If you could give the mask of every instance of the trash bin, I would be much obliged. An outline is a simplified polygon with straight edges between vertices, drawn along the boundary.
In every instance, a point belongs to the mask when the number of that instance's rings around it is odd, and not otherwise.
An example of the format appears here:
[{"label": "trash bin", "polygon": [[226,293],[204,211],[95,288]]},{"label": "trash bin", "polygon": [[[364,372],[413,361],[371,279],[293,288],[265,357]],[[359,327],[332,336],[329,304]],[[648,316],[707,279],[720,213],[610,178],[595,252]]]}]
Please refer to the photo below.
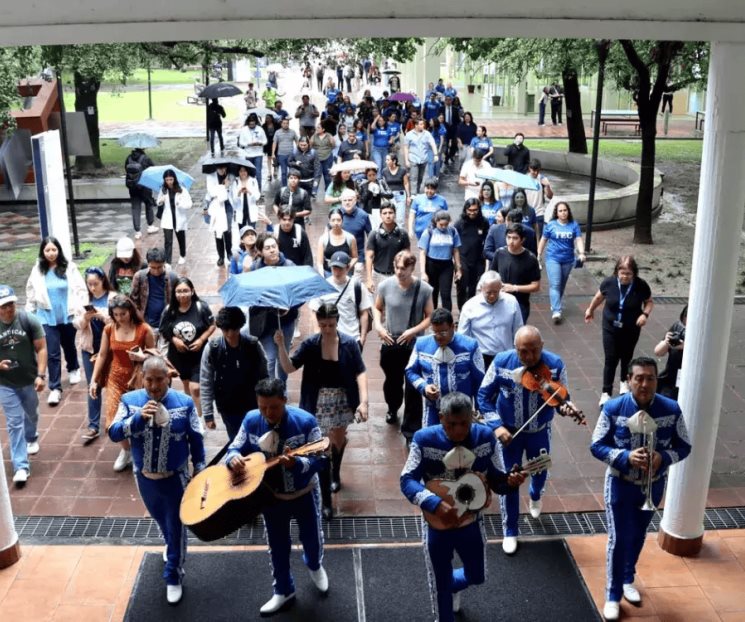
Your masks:
[{"label": "trash bin", "polygon": [[526,106],[525,110],[526,114],[535,113],[535,94],[529,93],[531,94],[526,94]]},{"label": "trash bin", "polygon": [[500,106],[501,104],[501,96],[499,95],[493,95],[492,98],[492,105],[495,106]]}]

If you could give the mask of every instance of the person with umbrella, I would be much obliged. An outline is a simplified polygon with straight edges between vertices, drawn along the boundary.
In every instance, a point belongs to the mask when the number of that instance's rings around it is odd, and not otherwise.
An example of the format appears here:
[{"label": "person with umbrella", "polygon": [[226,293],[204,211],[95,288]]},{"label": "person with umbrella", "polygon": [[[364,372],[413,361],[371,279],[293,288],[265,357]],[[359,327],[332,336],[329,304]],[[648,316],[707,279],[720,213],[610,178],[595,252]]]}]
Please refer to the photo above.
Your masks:
[{"label": "person with umbrella", "polygon": [[145,153],[145,149],[141,147],[135,147],[125,160],[125,184],[128,189],[130,198],[133,226],[135,233],[134,237],[139,240],[142,236],[141,229],[141,212],[143,203],[146,211],[147,234],[157,233],[158,227],[154,224],[155,216],[154,207],[155,205],[151,190],[138,184],[144,170],[154,165],[152,159]]},{"label": "person with umbrella", "polygon": [[206,175],[206,184],[207,188],[204,200],[209,218],[209,229],[214,235],[218,257],[217,266],[220,267],[224,266],[225,258],[229,260],[232,255],[232,224],[234,213],[229,193],[234,183],[233,177],[230,175],[226,164],[219,164],[215,171]]},{"label": "person with umbrella", "polygon": [[188,222],[189,210],[192,206],[192,199],[187,189],[179,184],[175,170],[167,169],[163,174],[163,183],[156,201],[161,215],[161,225],[163,229],[166,263],[172,263],[173,237],[175,231],[179,249],[179,257],[178,264],[183,265],[186,261],[186,232],[188,228]]},{"label": "person with umbrella", "polygon": [[207,107],[207,129],[208,131],[211,155],[214,157],[215,153],[214,145],[215,135],[219,138],[220,149],[221,155],[224,151],[224,142],[222,134],[222,119],[226,117],[226,113],[224,109],[219,103],[218,99],[215,97]]}]

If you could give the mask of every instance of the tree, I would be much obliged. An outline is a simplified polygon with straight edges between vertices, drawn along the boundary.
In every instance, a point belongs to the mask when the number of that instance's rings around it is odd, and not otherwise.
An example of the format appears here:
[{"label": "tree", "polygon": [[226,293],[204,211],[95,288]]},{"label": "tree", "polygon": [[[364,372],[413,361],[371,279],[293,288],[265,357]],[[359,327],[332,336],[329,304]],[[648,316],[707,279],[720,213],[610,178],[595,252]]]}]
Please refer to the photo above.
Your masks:
[{"label": "tree", "polygon": [[564,92],[567,128],[569,139],[569,152],[588,153],[585,130],[582,115],[578,76],[581,71],[594,72],[597,68],[597,59],[592,40],[538,39],[489,39],[477,38],[465,39],[451,38],[443,41],[457,51],[465,53],[471,60],[484,60],[497,64],[499,68],[519,80],[523,79],[529,71],[533,71],[539,79],[551,80],[561,76]]},{"label": "tree", "polygon": [[4,128],[15,128],[15,121],[11,114],[11,110],[20,108],[21,98],[18,91],[18,82],[31,75],[38,73],[41,67],[40,62],[40,51],[38,47],[23,46],[14,48],[0,48],[0,134]]},{"label": "tree", "polygon": [[637,105],[642,142],[641,169],[635,217],[634,242],[640,244],[653,244],[652,219],[657,119],[663,92],[677,90],[693,85],[704,88],[708,69],[708,45],[704,43],[688,43],[669,41],[656,42],[621,40],[609,56],[608,69],[614,76],[618,86],[632,92]]}]

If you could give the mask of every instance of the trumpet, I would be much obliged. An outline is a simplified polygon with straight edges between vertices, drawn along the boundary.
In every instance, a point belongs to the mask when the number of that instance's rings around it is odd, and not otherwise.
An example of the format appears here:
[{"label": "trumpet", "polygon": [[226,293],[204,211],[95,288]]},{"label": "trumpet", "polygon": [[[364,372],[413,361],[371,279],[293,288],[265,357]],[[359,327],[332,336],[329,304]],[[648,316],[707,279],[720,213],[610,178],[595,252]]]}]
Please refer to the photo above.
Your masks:
[{"label": "trumpet", "polygon": [[646,416],[642,423],[642,433],[644,437],[644,445],[647,455],[648,460],[646,473],[644,481],[642,485],[642,489],[645,499],[641,509],[645,511],[654,511],[657,509],[652,499],[653,468],[653,458],[655,450],[656,440],[656,424],[651,430],[649,428]]}]

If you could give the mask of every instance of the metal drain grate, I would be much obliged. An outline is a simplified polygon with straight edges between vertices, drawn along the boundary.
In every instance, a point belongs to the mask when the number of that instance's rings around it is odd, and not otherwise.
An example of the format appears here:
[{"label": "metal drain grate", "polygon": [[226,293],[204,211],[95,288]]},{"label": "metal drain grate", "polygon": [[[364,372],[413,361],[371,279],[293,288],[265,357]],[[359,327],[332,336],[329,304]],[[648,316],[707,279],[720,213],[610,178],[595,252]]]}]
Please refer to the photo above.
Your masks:
[{"label": "metal drain grate", "polygon": [[[161,540],[158,525],[151,518],[121,518],[18,516],[15,520],[17,533],[23,541],[53,544],[92,543],[121,544],[158,544]],[[417,541],[421,539],[421,518],[417,516],[393,517],[341,517],[323,525],[326,543],[371,543]],[[543,514],[538,521],[521,514],[519,526],[521,534],[528,536],[560,536],[606,534],[605,512],[567,513]],[[704,528],[708,530],[745,529],[745,507],[707,508],[704,519]],[[263,522],[259,519],[216,543],[224,545],[261,545],[265,543]],[[499,515],[484,515],[484,524],[488,538],[501,538],[503,534]],[[649,532],[657,532],[661,518],[661,512],[655,512]],[[201,544],[196,538],[190,536],[190,544]],[[293,537],[297,538],[297,528],[293,522]]]}]

